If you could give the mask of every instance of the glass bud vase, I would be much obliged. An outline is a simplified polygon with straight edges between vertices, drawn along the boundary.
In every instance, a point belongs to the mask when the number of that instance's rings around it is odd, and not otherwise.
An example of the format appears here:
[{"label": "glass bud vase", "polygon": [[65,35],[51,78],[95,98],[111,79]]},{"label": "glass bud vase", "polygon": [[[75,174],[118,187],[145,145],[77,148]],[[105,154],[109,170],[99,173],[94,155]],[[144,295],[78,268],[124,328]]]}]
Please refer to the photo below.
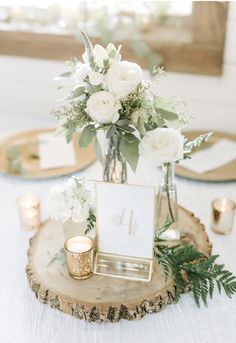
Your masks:
[{"label": "glass bud vase", "polygon": [[177,240],[181,237],[178,228],[178,210],[177,195],[177,191],[175,181],[175,163],[168,162],[163,164],[162,171],[162,176],[158,194],[157,197],[157,202],[156,225],[156,231],[160,230],[164,225],[167,219],[171,219],[172,223],[168,230],[165,231],[160,237],[166,240]]},{"label": "glass bud vase", "polygon": [[124,158],[119,150],[119,140],[116,146],[111,138],[108,145],[108,149],[105,156],[105,161],[103,175],[103,179],[105,182],[122,183],[126,183],[127,181],[127,167],[126,162]]}]

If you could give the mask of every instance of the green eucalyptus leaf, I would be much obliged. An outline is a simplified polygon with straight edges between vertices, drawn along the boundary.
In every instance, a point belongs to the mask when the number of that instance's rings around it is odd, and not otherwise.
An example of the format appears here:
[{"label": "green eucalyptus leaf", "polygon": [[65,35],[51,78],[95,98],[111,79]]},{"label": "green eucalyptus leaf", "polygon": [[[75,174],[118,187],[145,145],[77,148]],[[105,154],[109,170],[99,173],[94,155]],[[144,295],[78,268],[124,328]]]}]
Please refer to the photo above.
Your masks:
[{"label": "green eucalyptus leaf", "polygon": [[113,143],[117,150],[118,148],[119,150],[120,139],[120,135],[117,134],[117,132],[111,137],[113,138],[111,138]]},{"label": "green eucalyptus leaf", "polygon": [[145,136],[146,134],[146,130],[144,122],[142,117],[140,116],[139,116],[137,124],[137,128],[141,136]]},{"label": "green eucalyptus leaf", "polygon": [[87,125],[83,130],[80,135],[79,141],[79,145],[83,148],[86,148],[93,140],[96,134],[96,131],[94,126],[92,125]]},{"label": "green eucalyptus leaf", "polygon": [[163,119],[168,120],[166,121],[171,121],[178,120],[178,114],[174,112],[171,112],[161,108],[157,108],[156,110],[158,114],[161,114]]},{"label": "green eucalyptus leaf", "polygon": [[67,129],[65,134],[67,143],[68,144],[70,143],[76,130],[74,129],[76,128],[70,128],[68,129]]},{"label": "green eucalyptus leaf", "polygon": [[73,90],[72,95],[73,98],[77,98],[83,94],[84,94],[85,88],[83,87],[79,86],[77,87]]},{"label": "green eucalyptus leaf", "polygon": [[106,138],[109,139],[110,138],[115,134],[116,130],[115,124],[114,126],[113,124],[109,129],[106,134]]},{"label": "green eucalyptus leaf", "polygon": [[123,155],[133,171],[135,172],[137,166],[139,155],[139,150],[138,145],[139,147],[139,142],[138,138],[133,135],[132,134],[132,139],[129,143],[124,137],[125,136],[121,136],[120,144],[119,147],[122,154]]},{"label": "green eucalyptus leaf", "polygon": [[126,126],[130,124],[130,121],[127,119],[119,119],[116,123],[116,125],[120,126],[123,127],[121,126]]},{"label": "green eucalyptus leaf", "polygon": [[97,138],[98,137],[95,137],[94,142],[94,148],[96,155],[97,158],[99,162],[103,165],[104,163],[104,159],[101,147],[99,142]]},{"label": "green eucalyptus leaf", "polygon": [[158,127],[164,127],[165,125],[165,121],[162,117],[158,116],[160,117],[155,118],[156,124],[157,122]]},{"label": "green eucalyptus leaf", "polygon": [[156,108],[160,108],[167,111],[176,113],[175,107],[169,102],[171,101],[165,98],[166,97],[157,96],[155,97],[154,98],[154,103],[156,107]]},{"label": "green eucalyptus leaf", "polygon": [[121,129],[119,130],[123,130],[130,133],[135,132],[135,129],[133,127],[129,126],[123,126],[119,128]]}]

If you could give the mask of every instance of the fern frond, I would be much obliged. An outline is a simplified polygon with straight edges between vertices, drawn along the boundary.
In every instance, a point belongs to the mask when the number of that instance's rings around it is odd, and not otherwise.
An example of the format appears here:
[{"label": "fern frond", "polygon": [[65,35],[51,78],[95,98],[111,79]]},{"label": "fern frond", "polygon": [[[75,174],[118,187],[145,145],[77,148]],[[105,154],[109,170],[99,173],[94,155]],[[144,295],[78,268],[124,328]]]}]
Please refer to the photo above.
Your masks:
[{"label": "fern frond", "polygon": [[[230,272],[224,269],[224,265],[217,265],[215,262],[219,255],[205,256],[191,245],[181,246],[169,247],[158,241],[155,247],[155,255],[158,262],[162,265],[164,274],[166,279],[172,274],[176,288],[176,300],[177,302],[186,285],[189,284],[192,290],[195,303],[199,307],[202,302],[207,307],[207,299],[212,298],[216,285],[220,293],[222,289],[229,298],[236,292],[236,277]],[[186,278],[183,277],[184,274]]]}]

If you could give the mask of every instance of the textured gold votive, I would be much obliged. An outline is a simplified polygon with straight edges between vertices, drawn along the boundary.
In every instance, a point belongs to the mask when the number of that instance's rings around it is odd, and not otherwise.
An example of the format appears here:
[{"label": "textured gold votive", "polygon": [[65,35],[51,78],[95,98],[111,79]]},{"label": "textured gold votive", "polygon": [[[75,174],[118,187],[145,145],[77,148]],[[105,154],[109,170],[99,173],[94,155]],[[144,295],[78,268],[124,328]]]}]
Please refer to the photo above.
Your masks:
[{"label": "textured gold votive", "polygon": [[212,229],[215,233],[222,234],[227,234],[231,232],[232,230],[233,225],[236,206],[235,202],[233,200],[226,198],[218,198],[220,199],[215,199],[212,203]]},{"label": "textured gold votive", "polygon": [[92,239],[86,236],[75,236],[68,238],[65,242],[64,247],[66,252],[68,268],[69,273],[72,278],[80,280],[89,278],[93,273],[93,249],[94,243]]},{"label": "textured gold votive", "polygon": [[37,195],[32,194],[24,194],[17,199],[17,203],[19,215],[20,216],[21,226],[24,231],[28,231],[39,227],[41,223],[40,199]]}]

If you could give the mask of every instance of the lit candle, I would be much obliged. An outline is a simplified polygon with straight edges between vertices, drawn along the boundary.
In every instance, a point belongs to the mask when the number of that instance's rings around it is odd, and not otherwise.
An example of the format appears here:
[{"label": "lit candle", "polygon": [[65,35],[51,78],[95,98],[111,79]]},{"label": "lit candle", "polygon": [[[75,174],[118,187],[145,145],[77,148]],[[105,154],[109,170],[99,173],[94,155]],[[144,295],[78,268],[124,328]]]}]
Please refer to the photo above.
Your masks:
[{"label": "lit candle", "polygon": [[20,216],[21,226],[23,230],[28,231],[39,227],[41,222],[40,205],[40,201],[39,197],[33,194],[25,194],[23,195],[17,199],[17,203],[19,215]]},{"label": "lit candle", "polygon": [[65,242],[64,247],[66,252],[67,260],[69,275],[75,279],[86,279],[92,275],[93,271],[93,248],[94,244],[92,239],[88,237],[84,236],[75,236],[68,238]]},{"label": "lit candle", "polygon": [[226,198],[218,198],[220,199],[215,199],[212,203],[212,230],[217,233],[220,234],[227,234],[231,232],[233,227],[234,217],[236,206],[235,202],[233,200]]}]

